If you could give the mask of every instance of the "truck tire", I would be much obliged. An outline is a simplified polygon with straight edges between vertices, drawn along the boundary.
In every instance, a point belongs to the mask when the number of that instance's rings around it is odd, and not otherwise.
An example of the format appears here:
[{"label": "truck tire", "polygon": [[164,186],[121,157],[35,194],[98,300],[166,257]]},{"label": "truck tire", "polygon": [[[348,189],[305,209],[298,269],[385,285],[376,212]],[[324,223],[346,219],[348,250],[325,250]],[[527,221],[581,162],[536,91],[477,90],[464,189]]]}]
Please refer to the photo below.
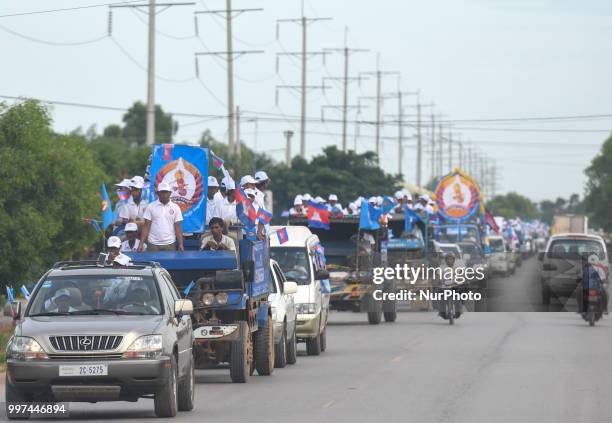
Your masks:
[{"label": "truck tire", "polygon": [[292,338],[287,341],[286,355],[288,364],[295,364],[297,360],[297,341],[295,331],[295,327],[294,330]]},{"label": "truck tire", "polygon": [[15,415],[10,415],[8,407],[9,403],[16,403],[23,404],[31,401],[31,399],[25,394],[15,389],[9,382],[8,375],[5,375],[5,396],[6,416],[11,420],[26,420],[30,418],[30,413],[25,412],[17,416]]},{"label": "truck tire", "polygon": [[326,328],[324,328],[320,335],[320,346],[321,352],[324,352],[326,349]]},{"label": "truck tire", "polygon": [[385,322],[395,322],[397,318],[397,312],[395,311],[391,312],[384,312],[384,318]]},{"label": "truck tire", "polygon": [[194,406],[195,375],[194,373],[195,369],[194,362],[193,358],[191,358],[189,368],[187,374],[183,380],[179,383],[178,390],[178,411],[191,411]]},{"label": "truck tire", "polygon": [[306,341],[306,345],[307,355],[312,356],[316,356],[320,355],[321,351],[321,345],[320,340],[321,340],[320,336],[316,336],[313,338],[307,338]]},{"label": "truck tire", "polygon": [[251,359],[249,359],[249,351],[250,331],[247,322],[243,321],[239,323],[239,339],[232,342],[230,349],[230,376],[233,383],[246,383],[251,373]]},{"label": "truck tire", "polygon": [[274,346],[274,368],[282,368],[286,367],[287,363],[287,350],[286,327],[284,327],[280,342]]},{"label": "truck tire", "polygon": [[254,340],[253,344],[254,348],[254,355],[255,367],[259,375],[268,376],[273,373],[275,360],[274,353],[273,330],[271,317],[267,316],[265,325],[259,327],[258,331],[254,335]]},{"label": "truck tire", "polygon": [[177,413],[177,393],[178,389],[177,372],[177,365],[176,358],[173,354],[171,361],[170,376],[165,386],[158,392],[154,396],[154,409],[157,417],[175,417]]},{"label": "truck tire", "polygon": [[379,312],[368,312],[368,323],[372,325],[376,325],[380,324],[382,315],[382,312],[378,311]]}]

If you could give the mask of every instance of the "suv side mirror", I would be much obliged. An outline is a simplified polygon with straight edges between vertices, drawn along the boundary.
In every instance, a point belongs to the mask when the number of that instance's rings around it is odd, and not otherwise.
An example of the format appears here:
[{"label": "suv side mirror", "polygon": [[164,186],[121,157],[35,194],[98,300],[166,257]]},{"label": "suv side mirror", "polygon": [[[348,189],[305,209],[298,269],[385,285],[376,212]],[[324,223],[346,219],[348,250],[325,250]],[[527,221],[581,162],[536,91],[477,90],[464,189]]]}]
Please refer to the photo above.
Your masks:
[{"label": "suv side mirror", "polygon": [[538,255],[538,259],[539,261],[543,261],[544,260],[545,252],[539,252]]},{"label": "suv side mirror", "polygon": [[178,299],[180,300],[175,300],[174,308],[174,312],[176,316],[178,316],[189,315],[193,313],[193,304],[191,300],[183,299]]},{"label": "suv side mirror", "polygon": [[315,274],[315,280],[322,280],[329,279],[330,276],[328,271],[326,270],[318,270]]},{"label": "suv side mirror", "polygon": [[296,282],[290,281],[286,281],[288,282],[284,282],[283,286],[283,290],[285,294],[293,294],[297,293],[298,287]]}]

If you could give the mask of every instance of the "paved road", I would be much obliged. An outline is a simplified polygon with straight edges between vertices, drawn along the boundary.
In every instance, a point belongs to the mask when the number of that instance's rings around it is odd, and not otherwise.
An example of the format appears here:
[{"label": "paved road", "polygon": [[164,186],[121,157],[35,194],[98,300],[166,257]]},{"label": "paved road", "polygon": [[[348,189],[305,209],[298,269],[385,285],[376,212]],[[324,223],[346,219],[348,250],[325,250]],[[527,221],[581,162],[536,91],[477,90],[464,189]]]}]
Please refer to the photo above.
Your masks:
[{"label": "paved road", "polygon": [[[265,421],[310,423],[319,421],[356,422],[522,422],[606,422],[612,415],[612,364],[612,318],[605,318],[592,329],[574,313],[533,313],[527,312],[467,313],[452,327],[432,313],[400,313],[397,323],[372,326],[365,324],[365,315],[353,313],[333,313],[328,335],[328,350],[319,357],[306,357],[301,345],[297,364],[274,372],[271,377],[254,377],[247,385],[232,384],[226,371],[197,371],[196,409],[189,413],[180,413],[180,421],[259,422]],[[108,420],[137,421],[154,418],[151,400],[141,400],[137,403],[77,404],[72,405],[72,419],[86,421]],[[533,301],[521,286],[536,269],[533,260],[524,265],[515,277],[499,280],[497,296],[526,306]]]}]

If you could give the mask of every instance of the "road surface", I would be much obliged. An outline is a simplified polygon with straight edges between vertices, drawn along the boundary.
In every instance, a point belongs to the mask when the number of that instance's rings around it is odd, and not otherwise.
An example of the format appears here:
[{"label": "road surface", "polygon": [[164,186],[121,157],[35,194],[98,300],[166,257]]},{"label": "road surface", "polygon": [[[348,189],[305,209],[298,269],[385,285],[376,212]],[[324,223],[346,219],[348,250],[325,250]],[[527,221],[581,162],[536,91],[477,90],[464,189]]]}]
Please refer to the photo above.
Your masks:
[{"label": "road surface", "polygon": [[[274,371],[271,377],[254,376],[248,384],[231,384],[227,371],[197,371],[195,411],[179,414],[180,421],[237,423],[265,421],[307,423],[328,421],[345,422],[451,422],[455,423],[494,422],[565,422],[598,423],[609,421],[612,414],[612,364],[612,319],[607,316],[592,329],[575,313],[522,312],[466,313],[451,327],[434,313],[420,312],[400,313],[396,323],[369,326],[364,315],[355,313],[333,313],[328,331],[328,350],[319,357],[307,357],[301,344],[297,365]],[[135,403],[72,404],[72,419],[78,421],[107,421],[111,419],[126,422],[154,419],[152,400],[141,400]],[[526,289],[536,275],[536,262],[532,258],[512,277],[495,281],[497,304],[526,307],[538,302],[539,289]]]}]

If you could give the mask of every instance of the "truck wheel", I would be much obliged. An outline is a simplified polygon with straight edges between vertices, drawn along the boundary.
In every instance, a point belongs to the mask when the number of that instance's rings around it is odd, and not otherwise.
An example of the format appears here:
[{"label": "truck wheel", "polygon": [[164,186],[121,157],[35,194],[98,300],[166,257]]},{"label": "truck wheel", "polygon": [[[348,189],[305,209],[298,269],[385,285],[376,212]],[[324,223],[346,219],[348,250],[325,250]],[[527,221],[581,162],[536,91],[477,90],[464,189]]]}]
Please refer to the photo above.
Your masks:
[{"label": "truck wheel", "polygon": [[249,353],[250,349],[249,345],[250,339],[250,331],[247,322],[243,321],[239,323],[239,339],[231,343],[230,352],[230,376],[233,383],[246,383],[251,373],[251,366],[252,358]]},{"label": "truck wheel", "polygon": [[397,312],[384,312],[384,318],[385,322],[395,322],[397,318]]},{"label": "truck wheel", "polygon": [[313,338],[307,338],[306,341],[306,345],[307,355],[312,356],[316,356],[320,355],[321,349],[320,336],[316,336]]},{"label": "truck wheel", "polygon": [[17,403],[21,404],[31,402],[31,399],[25,394],[19,391],[13,387],[10,383],[7,374],[5,377],[5,394],[6,416],[11,420],[25,420],[30,418],[30,412],[25,412],[19,415],[9,414],[8,404],[13,403]]},{"label": "truck wheel", "polygon": [[324,328],[320,335],[320,344],[321,352],[324,352],[326,349],[326,328]]},{"label": "truck wheel", "polygon": [[194,406],[194,392],[195,384],[194,365],[193,358],[191,358],[189,368],[185,376],[183,381],[179,383],[178,390],[178,411],[191,411]]},{"label": "truck wheel", "polygon": [[293,334],[292,338],[288,340],[287,345],[286,351],[287,363],[290,364],[295,364],[297,360],[297,341],[296,339],[295,328]]},{"label": "truck wheel", "polygon": [[275,356],[274,367],[277,368],[282,368],[286,367],[287,363],[287,347],[286,332],[286,328],[283,328],[283,333],[282,333],[280,342],[274,347],[274,358]]},{"label": "truck wheel", "polygon": [[177,366],[176,357],[173,355],[171,359],[171,366],[169,378],[165,386],[158,392],[154,395],[154,409],[157,417],[175,417],[177,413]]},{"label": "truck wheel", "polygon": [[380,324],[382,315],[382,312],[378,311],[380,312],[368,312],[368,323],[372,325],[376,325]]},{"label": "truck wheel", "polygon": [[274,353],[273,330],[271,318],[268,315],[265,325],[259,327],[258,331],[254,335],[254,353],[255,367],[259,375],[268,376],[272,374],[274,367],[274,359],[275,361]]}]

